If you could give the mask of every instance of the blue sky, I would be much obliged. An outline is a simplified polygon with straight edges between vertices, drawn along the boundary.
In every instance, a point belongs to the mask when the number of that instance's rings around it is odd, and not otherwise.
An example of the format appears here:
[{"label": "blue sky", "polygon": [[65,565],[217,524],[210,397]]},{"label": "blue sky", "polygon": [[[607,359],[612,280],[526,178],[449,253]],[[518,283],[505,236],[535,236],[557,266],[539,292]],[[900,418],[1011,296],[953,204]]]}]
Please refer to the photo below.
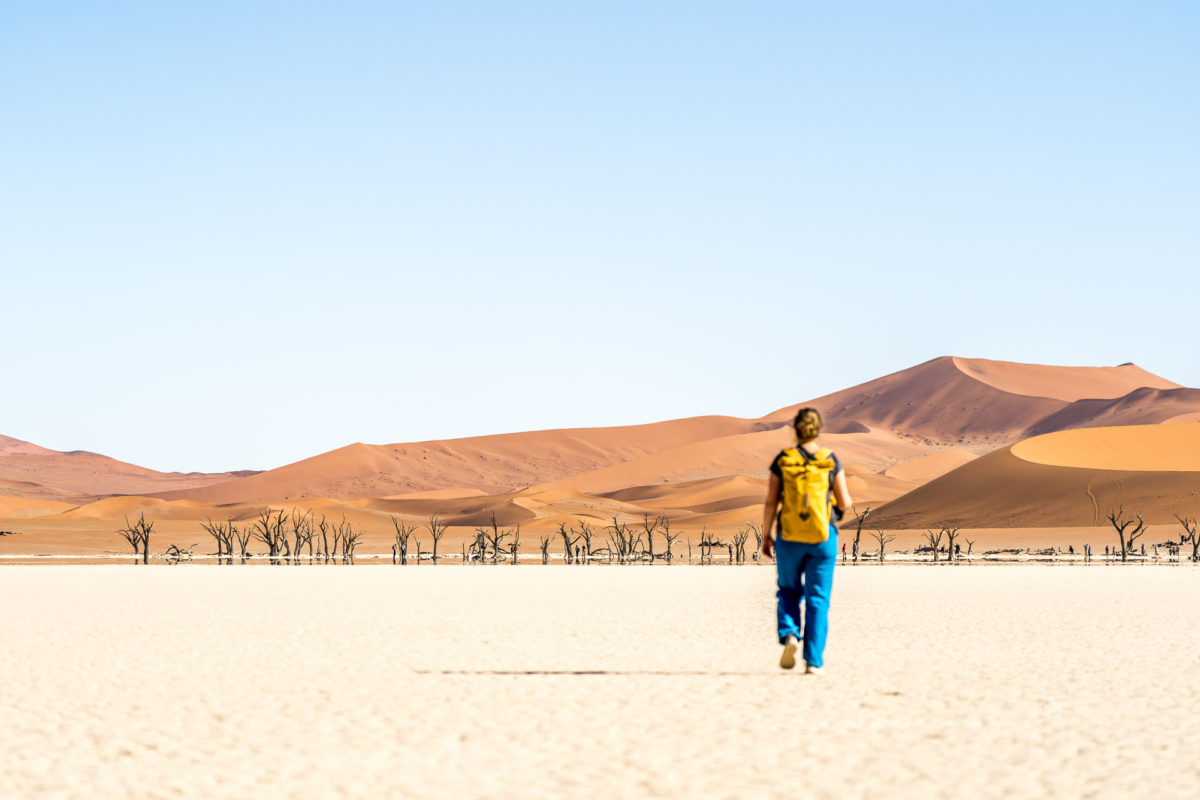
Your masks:
[{"label": "blue sky", "polygon": [[104,3],[0,2],[0,302],[5,328],[0,432],[58,449],[89,449],[163,470],[269,468],[354,441],[393,442],[542,428],[635,423],[706,413],[754,416],[944,354],[1093,366],[1131,361],[1187,385],[1200,385],[1196,351],[1200,198],[1200,7],[1193,3],[959,3]]}]

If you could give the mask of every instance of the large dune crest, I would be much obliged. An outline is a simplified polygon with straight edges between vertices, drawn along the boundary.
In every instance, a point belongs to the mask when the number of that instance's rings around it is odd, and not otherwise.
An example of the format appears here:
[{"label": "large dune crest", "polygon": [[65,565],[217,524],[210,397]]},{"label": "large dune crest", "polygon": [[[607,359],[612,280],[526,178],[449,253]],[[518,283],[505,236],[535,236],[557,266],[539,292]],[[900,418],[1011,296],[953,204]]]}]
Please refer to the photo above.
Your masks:
[{"label": "large dune crest", "polygon": [[1175,514],[1200,517],[1200,423],[1182,423],[1166,426],[1158,425],[1071,430],[1049,434],[992,452],[920,487],[879,509],[879,524],[900,528],[919,528],[944,523],[966,527],[1059,527],[1101,525],[1109,511],[1123,506],[1129,514],[1141,513],[1150,524],[1174,523]]}]

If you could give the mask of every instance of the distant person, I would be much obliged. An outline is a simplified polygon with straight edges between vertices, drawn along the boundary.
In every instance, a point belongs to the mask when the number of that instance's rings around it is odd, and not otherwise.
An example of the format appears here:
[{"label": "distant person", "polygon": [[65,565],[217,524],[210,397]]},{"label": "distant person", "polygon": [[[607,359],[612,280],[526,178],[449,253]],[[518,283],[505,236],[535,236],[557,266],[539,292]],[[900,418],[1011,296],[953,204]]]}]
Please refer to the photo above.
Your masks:
[{"label": "distant person", "polygon": [[[774,554],[777,568],[777,630],[779,642],[785,647],[779,664],[783,669],[792,669],[796,664],[796,653],[802,641],[806,674],[820,674],[824,668],[823,655],[827,634],[828,610],[837,551],[838,532],[835,524],[852,506],[844,471],[839,460],[830,449],[820,447],[817,442],[822,428],[822,418],[815,408],[801,408],[792,421],[798,446],[781,451],[771,463],[769,487],[764,507],[762,553],[769,558]],[[803,630],[800,623],[800,604],[804,600]]]},{"label": "distant person", "polygon": [[847,546],[844,541],[841,546],[841,550],[842,560],[844,564],[847,559]]},{"label": "distant person", "polygon": [[1075,553],[1073,545],[1069,545],[1068,548],[1068,555],[1072,556],[1076,554]]}]

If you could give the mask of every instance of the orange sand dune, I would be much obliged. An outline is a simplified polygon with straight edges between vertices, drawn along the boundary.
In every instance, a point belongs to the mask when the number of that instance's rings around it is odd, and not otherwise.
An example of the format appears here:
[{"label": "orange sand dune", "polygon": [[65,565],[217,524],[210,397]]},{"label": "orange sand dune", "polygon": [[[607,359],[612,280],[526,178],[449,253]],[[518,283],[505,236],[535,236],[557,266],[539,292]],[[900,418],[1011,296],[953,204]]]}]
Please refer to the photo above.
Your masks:
[{"label": "orange sand dune", "polygon": [[[254,476],[183,491],[153,492],[154,496],[218,502],[268,502],[318,495],[342,498],[381,497],[431,491],[501,493],[533,485],[550,484],[592,493],[663,481],[680,482],[732,474],[762,476],[772,455],[791,441],[787,424],[795,405],[758,420],[705,417],[619,428],[558,430],[398,445],[353,445]],[[944,357],[812,402],[827,411],[830,432],[826,438],[846,463],[880,471],[947,445],[987,450],[1018,440],[1026,430],[1071,405],[1065,398],[1111,395],[1143,385],[1170,387],[1175,385],[1132,366],[1108,368],[1057,368]]]},{"label": "orange sand dune", "polygon": [[846,468],[847,486],[856,507],[861,508],[887,502],[901,496],[917,487],[919,483],[895,478],[885,474],[877,474],[850,464]]},{"label": "orange sand dune", "polygon": [[1023,460],[1046,465],[1101,470],[1200,472],[1200,423],[1079,429],[1034,437],[1012,446],[1012,453]]},{"label": "orange sand dune", "polygon": [[925,483],[977,458],[977,454],[962,449],[953,448],[943,450],[891,467],[883,473],[887,476],[902,481],[917,483]]},{"label": "orange sand dune", "polygon": [[1116,398],[1142,387],[1165,389],[1180,388],[1179,385],[1148,372],[1131,363],[1113,367],[1074,367],[1025,364],[978,359],[952,358],[954,364],[964,373],[1009,394],[1051,398],[1069,402],[1090,398]]},{"label": "orange sand dune", "polygon": [[[988,454],[918,488],[880,509],[877,524],[894,528],[918,528],[943,522],[970,528],[1005,527],[1060,527],[1101,525],[1108,510],[1123,504],[1127,513],[1142,513],[1148,523],[1174,525],[1174,515],[1200,516],[1200,462],[1195,454],[1200,438],[1200,423],[1165,426],[1091,429],[1050,434]],[[1159,530],[1154,536],[1167,536],[1167,530]]]},{"label": "orange sand dune", "polygon": [[0,518],[14,518],[58,513],[71,509],[72,505],[67,503],[45,500],[0,495]]},{"label": "orange sand dune", "polygon": [[[98,529],[138,512],[170,524],[214,518],[251,519],[267,506],[297,507],[372,527],[371,537],[386,535],[391,513],[415,522],[437,513],[459,533],[487,523],[494,512],[501,525],[551,528],[546,520],[636,518],[647,512],[709,524],[757,516],[769,462],[778,450],[793,443],[789,422],[796,405],[756,419],[711,416],[624,427],[554,430],[391,445],[355,444],[259,474],[168,475],[89,453],[58,453],[15,439],[0,437],[0,494],[71,504],[71,508],[47,507],[62,525],[92,525]],[[883,504],[893,512],[919,517],[936,504],[922,491],[952,478],[962,497],[940,496],[939,503],[984,501],[992,493],[999,456],[976,468],[973,457],[1017,442],[1031,434],[1114,423],[1143,423],[1200,418],[1200,390],[1185,389],[1131,365],[1107,368],[1055,367],[944,357],[806,403],[824,409],[828,425],[823,441],[840,455],[859,506]],[[1036,439],[1006,452],[1023,469],[1084,467],[1094,449],[1047,456]],[[1061,524],[1093,524],[1094,513],[1080,521],[1068,502],[1045,514],[1069,518]],[[1164,444],[1147,455],[1152,472],[1171,471]],[[983,525],[1012,524],[987,517]]]},{"label": "orange sand dune", "polygon": [[210,502],[252,502],[317,495],[345,498],[380,497],[431,490],[466,488],[492,494],[544,483],[636,458],[687,443],[761,428],[757,421],[723,417],[700,417],[638,426],[543,431],[407,444],[381,445],[355,444],[247,478],[185,491],[154,493],[165,498],[183,497]]},{"label": "orange sand dune", "polygon": [[1118,398],[1109,400],[1083,400],[1073,403],[1040,421],[1025,433],[1029,436],[1074,428],[1128,425],[1156,424],[1189,416],[1200,416],[1200,390],[1185,388],[1167,390],[1142,388]]},{"label": "orange sand dune", "polygon": [[116,494],[142,494],[173,489],[185,489],[225,481],[244,473],[201,474],[162,473],[93,453],[82,451],[58,452],[7,437],[0,437],[0,486],[12,494],[15,487],[26,487],[18,493],[24,496],[69,499],[81,504],[101,496]]},{"label": "orange sand dune", "polygon": [[[1177,388],[1175,384],[1132,365],[1096,368],[1059,367],[943,357],[809,402],[835,421],[855,420],[871,428],[899,431],[927,445],[944,444],[993,448],[1019,440],[1032,432],[1046,432],[1063,428],[1102,425],[1111,407],[1122,408],[1121,398],[1146,392],[1181,393],[1170,406],[1148,409],[1152,418],[1127,420],[1131,422],[1160,422],[1169,417],[1200,409],[1200,391]],[[763,418],[767,421],[787,421],[799,406],[791,405]]]}]

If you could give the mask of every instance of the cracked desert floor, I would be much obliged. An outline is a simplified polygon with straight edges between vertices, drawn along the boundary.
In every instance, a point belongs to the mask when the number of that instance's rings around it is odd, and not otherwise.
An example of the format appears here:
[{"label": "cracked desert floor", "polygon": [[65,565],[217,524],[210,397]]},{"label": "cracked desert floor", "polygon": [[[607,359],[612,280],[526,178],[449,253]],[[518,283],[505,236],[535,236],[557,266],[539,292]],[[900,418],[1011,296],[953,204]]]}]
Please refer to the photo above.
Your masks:
[{"label": "cracked desert floor", "polygon": [[0,664],[4,701],[0,714],[0,798],[740,797],[1200,797],[1200,605],[1200,569],[1190,566],[1093,566],[850,566],[837,569],[826,676],[811,677],[779,670],[773,632],[773,571],[766,567],[343,567],[83,566],[0,567]]}]

